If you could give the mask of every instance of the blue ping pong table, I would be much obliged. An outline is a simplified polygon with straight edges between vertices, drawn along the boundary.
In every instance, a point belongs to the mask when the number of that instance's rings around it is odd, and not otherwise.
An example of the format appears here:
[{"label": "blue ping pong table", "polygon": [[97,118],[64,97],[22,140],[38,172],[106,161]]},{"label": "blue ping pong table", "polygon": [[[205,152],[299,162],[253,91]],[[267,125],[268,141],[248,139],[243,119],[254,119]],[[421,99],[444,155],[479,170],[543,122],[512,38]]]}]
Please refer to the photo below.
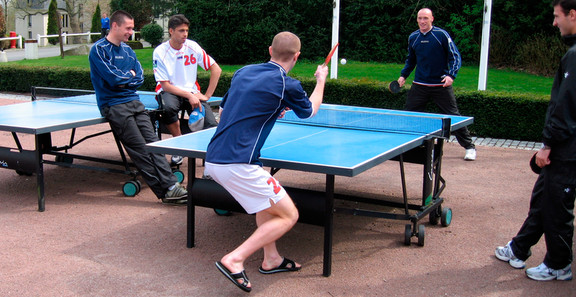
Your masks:
[{"label": "blue ping pong table", "polygon": [[[441,164],[444,139],[448,137],[451,131],[472,124],[473,118],[469,117],[399,111],[370,108],[323,104],[317,115],[309,120],[299,120],[290,112],[276,123],[261,152],[261,160],[265,166],[270,167],[273,174],[282,169],[320,173],[326,175],[325,192],[314,191],[285,187],[299,209],[301,222],[324,226],[324,259],[323,276],[331,275],[331,265],[333,218],[334,212],[384,218],[408,220],[412,223],[406,225],[404,243],[409,245],[412,236],[417,236],[419,245],[424,245],[424,225],[418,225],[418,221],[427,216],[434,225],[442,218],[442,225],[447,226],[451,221],[451,209],[441,207],[443,200],[439,195],[445,187],[445,182],[441,175]],[[212,128],[174,138],[159,141],[148,145],[151,151],[168,154],[188,156],[188,178],[187,244],[190,248],[194,246],[195,206],[240,212],[244,212],[238,203],[220,186],[212,180],[196,177],[195,158],[205,158],[206,148],[216,128]],[[353,177],[388,160],[396,160],[400,162],[404,203],[334,193],[335,175]],[[423,187],[421,204],[409,204],[407,198],[404,173],[404,162],[423,164]],[[335,198],[404,209],[404,214],[378,212],[369,210],[336,208],[334,202]]]},{"label": "blue ping pong table", "polygon": [[[122,161],[105,159],[68,153],[73,147],[88,139],[109,133],[111,130],[102,131],[85,137],[79,140],[74,139],[76,129],[107,122],[100,114],[93,91],[55,88],[32,87],[32,102],[0,106],[0,131],[10,131],[14,140],[14,147],[0,146],[0,168],[12,169],[21,175],[37,174],[38,200],[38,211],[45,211],[44,171],[43,166],[47,164],[95,170],[103,170],[107,172],[129,174],[134,178],[123,185],[123,192],[131,197],[140,191],[140,182],[136,179],[137,171],[130,169],[134,165],[129,163],[125,155],[119,140],[115,137]],[[139,91],[140,99],[149,111],[155,113],[162,110],[153,92]],[[53,146],[51,133],[71,129],[70,139],[69,143],[62,146]],[[73,159],[78,159],[107,164],[123,166],[125,169],[119,169],[72,164]],[[18,137],[18,133],[34,135],[34,148],[30,150],[24,149]],[[36,96],[37,90],[50,91],[51,97],[46,97],[42,100]],[[222,98],[212,97],[210,104],[218,103]],[[55,159],[45,159],[44,155],[54,155]],[[183,179],[183,173],[175,172],[179,179]],[[158,129],[158,123],[154,126]]]}]

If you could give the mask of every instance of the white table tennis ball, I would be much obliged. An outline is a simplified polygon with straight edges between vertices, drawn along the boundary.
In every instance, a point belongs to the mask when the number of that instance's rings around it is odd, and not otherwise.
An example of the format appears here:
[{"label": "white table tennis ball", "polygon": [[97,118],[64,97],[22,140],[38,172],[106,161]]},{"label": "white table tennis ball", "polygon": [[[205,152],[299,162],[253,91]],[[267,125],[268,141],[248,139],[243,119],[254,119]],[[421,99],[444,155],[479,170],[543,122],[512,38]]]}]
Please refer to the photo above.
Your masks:
[{"label": "white table tennis ball", "polygon": [[347,60],[343,58],[343,60],[342,58],[340,62],[343,66],[344,65],[347,63]]}]

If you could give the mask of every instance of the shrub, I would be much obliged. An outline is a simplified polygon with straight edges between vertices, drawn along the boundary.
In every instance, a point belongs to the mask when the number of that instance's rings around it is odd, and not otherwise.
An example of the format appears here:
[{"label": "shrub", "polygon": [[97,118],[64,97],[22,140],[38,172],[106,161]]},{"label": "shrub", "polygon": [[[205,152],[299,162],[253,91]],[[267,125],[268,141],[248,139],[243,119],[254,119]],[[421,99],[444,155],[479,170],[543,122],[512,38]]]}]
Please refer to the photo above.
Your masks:
[{"label": "shrub", "polygon": [[143,44],[141,42],[137,41],[127,41],[126,44],[130,46],[133,50],[140,49],[142,49],[143,48]]},{"label": "shrub", "polygon": [[150,43],[152,47],[156,47],[158,45],[162,43],[164,34],[163,29],[160,25],[153,23],[152,24],[148,24],[144,26],[141,30],[141,35],[144,40]]},{"label": "shrub", "polygon": [[[489,137],[533,141],[541,141],[541,137],[545,114],[549,102],[547,96],[521,95],[506,93],[469,91],[455,91],[461,114],[474,117],[474,123],[469,128],[472,134],[481,137]],[[29,92],[31,86],[44,86],[77,89],[93,89],[89,70],[71,68],[19,66],[3,62],[0,66],[0,91],[23,92]],[[394,95],[385,88],[386,83],[357,80],[328,80],[326,85],[324,102],[329,103],[392,109],[403,109],[406,95],[404,91]],[[232,73],[222,73],[214,95],[223,96],[229,87],[232,77]],[[148,91],[153,91],[156,84],[152,70],[144,70],[145,81],[139,90]],[[315,78],[303,78],[299,77],[305,90],[311,95],[316,83]],[[206,72],[201,72],[198,77],[198,83],[202,86],[208,86],[210,75]],[[431,103],[429,112],[438,112],[435,105]]]}]

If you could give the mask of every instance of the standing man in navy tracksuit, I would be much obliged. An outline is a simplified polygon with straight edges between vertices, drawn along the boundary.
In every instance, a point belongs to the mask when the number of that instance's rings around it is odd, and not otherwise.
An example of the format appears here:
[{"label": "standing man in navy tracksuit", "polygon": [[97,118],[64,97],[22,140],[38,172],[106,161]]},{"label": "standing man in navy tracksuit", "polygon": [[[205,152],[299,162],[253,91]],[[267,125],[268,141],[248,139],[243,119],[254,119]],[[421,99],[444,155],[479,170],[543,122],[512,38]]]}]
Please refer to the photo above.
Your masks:
[{"label": "standing man in navy tracksuit", "polygon": [[[431,9],[423,8],[418,12],[417,19],[419,28],[408,37],[408,55],[404,67],[398,80],[398,84],[402,87],[412,71],[416,68],[415,77],[411,88],[407,95],[405,109],[411,111],[423,111],[429,101],[433,100],[443,113],[451,115],[460,115],[453,90],[452,85],[461,65],[461,56],[455,44],[448,33],[444,30],[432,25],[434,19]],[[471,161],[476,159],[476,150],[467,127],[464,127],[453,132],[461,146],[466,149],[465,160]]]},{"label": "standing man in navy tracksuit", "polygon": [[125,11],[118,10],[111,15],[111,29],[107,37],[99,40],[93,46],[89,55],[91,78],[96,94],[97,103],[101,113],[109,123],[113,131],[119,138],[131,159],[140,172],[143,178],[157,197],[165,203],[185,204],[188,193],[177,181],[171,170],[170,166],[164,155],[149,153],[146,148],[146,144],[159,140],[154,130],[150,118],[136,91],[144,82],[143,70],[133,50],[125,43],[133,33],[134,23],[133,17]]}]

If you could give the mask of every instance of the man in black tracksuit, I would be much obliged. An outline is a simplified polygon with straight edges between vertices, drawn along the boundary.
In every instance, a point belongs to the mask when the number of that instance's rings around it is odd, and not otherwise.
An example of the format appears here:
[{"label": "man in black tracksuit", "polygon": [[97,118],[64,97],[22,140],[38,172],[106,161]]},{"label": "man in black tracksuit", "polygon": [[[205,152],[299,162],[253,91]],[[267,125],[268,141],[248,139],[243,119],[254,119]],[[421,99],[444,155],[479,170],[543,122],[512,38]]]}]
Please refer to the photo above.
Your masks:
[{"label": "man in black tracksuit", "polygon": [[524,268],[524,262],[531,254],[530,248],[544,235],[547,249],[547,253],[541,265],[526,270],[527,277],[537,280],[572,280],[571,263],[573,259],[572,247],[574,230],[574,209],[576,182],[576,0],[555,0],[553,4],[554,8],[554,26],[558,27],[565,42],[570,48],[562,59],[554,80],[543,133],[543,147],[536,153],[536,164],[542,169],[533,189],[528,216],[518,233],[505,247],[498,247],[495,252],[497,258],[509,262],[514,268]]}]

